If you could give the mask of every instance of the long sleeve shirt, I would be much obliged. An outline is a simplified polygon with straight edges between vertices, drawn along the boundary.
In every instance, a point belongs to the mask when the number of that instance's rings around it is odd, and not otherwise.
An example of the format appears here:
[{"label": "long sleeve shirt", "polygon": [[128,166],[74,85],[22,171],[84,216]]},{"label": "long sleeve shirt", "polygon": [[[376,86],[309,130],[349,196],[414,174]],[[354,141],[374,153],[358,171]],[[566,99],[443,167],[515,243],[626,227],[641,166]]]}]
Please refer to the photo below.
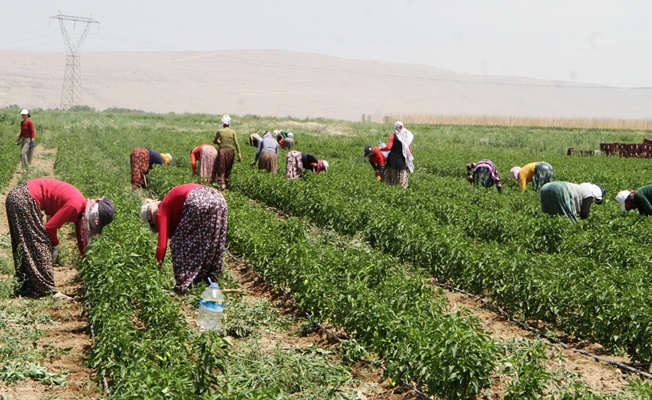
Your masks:
[{"label": "long sleeve shirt", "polygon": [[151,169],[152,168],[154,164],[163,165],[164,161],[160,154],[160,153],[150,149],[147,149],[149,153],[149,169]]},{"label": "long sleeve shirt", "polygon": [[59,245],[57,232],[65,223],[72,222],[75,224],[76,235],[79,252],[83,255],[84,251],[81,234],[81,219],[86,207],[87,200],[78,189],[69,183],[53,179],[45,178],[36,178],[27,182],[27,186],[31,196],[33,197],[48,218],[45,227],[53,247]]},{"label": "long sleeve shirt", "polygon": [[187,195],[193,190],[203,185],[193,183],[173,187],[159,204],[157,216],[157,225],[159,233],[156,254],[156,259],[161,263],[164,259],[167,247],[168,238],[173,237],[183,214],[183,208]]},{"label": "long sleeve shirt", "polygon": [[33,141],[35,137],[35,130],[33,122],[29,119],[21,121],[21,125],[20,136],[22,138],[31,138]]},{"label": "long sleeve shirt", "polygon": [[257,151],[255,155],[255,162],[259,159],[261,152],[273,152],[278,154],[278,150],[279,144],[271,135],[265,135],[259,143]]},{"label": "long sleeve shirt", "polygon": [[591,206],[595,201],[593,193],[588,185],[584,184],[577,184],[566,182],[567,187],[573,204],[575,209],[575,213],[580,216],[580,219],[584,219],[588,218]]},{"label": "long sleeve shirt", "polygon": [[190,154],[191,160],[191,166],[193,174],[197,174],[197,172],[196,165],[198,160],[200,160],[200,156],[201,150],[204,146],[208,146],[205,144],[201,144],[203,145],[198,146],[191,151],[191,156]]},{"label": "long sleeve shirt", "polygon": [[467,174],[472,174],[473,171],[480,168],[484,168],[490,170],[491,178],[494,182],[499,190],[500,191],[502,187],[499,175],[498,176],[497,170],[493,162],[489,160],[485,159],[475,163],[469,163],[467,166]]},{"label": "long sleeve shirt", "polygon": [[382,153],[378,147],[374,147],[372,148],[373,154],[369,157],[369,161],[373,164],[380,165],[384,165],[387,159],[387,157]]},{"label": "long sleeve shirt", "polygon": [[317,157],[311,154],[307,153],[302,153],[302,162],[303,168],[309,170],[314,171],[319,161]]},{"label": "long sleeve shirt", "polygon": [[219,148],[232,148],[236,150],[238,154],[241,153],[240,147],[237,138],[237,134],[231,127],[225,127],[218,130],[214,139],[213,143],[219,144]]},{"label": "long sleeve shirt", "polygon": [[536,161],[532,163],[529,163],[522,167],[522,168],[519,172],[518,179],[519,179],[521,191],[525,191],[527,186],[527,182],[532,182],[536,165]]},{"label": "long sleeve shirt", "polygon": [[652,215],[652,185],[648,185],[641,188],[636,191],[633,197],[633,201],[641,215],[649,216]]},{"label": "long sleeve shirt", "polygon": [[[382,152],[383,151],[391,151],[392,148],[394,143],[395,135],[396,134],[391,134],[385,147],[380,148],[379,150]],[[412,148],[411,143],[409,147],[410,152],[412,152]]]}]

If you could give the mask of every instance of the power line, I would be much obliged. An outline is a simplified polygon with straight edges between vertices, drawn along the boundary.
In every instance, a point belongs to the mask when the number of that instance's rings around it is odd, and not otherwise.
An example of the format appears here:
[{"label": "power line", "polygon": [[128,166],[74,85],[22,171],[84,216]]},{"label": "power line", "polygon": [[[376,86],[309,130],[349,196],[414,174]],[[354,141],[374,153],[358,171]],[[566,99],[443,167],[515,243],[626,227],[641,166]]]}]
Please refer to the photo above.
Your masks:
[{"label": "power line", "polygon": [[[91,24],[99,24],[99,22],[91,18],[63,15],[60,13],[50,18],[59,20],[60,26],[67,52],[66,65],[61,100],[61,105],[64,109],[72,107],[76,105],[81,105],[81,77],[79,52],[88,33]],[[74,23],[80,22],[85,24],[85,28],[75,43],[69,35],[66,26],[65,21],[71,21]]]}]

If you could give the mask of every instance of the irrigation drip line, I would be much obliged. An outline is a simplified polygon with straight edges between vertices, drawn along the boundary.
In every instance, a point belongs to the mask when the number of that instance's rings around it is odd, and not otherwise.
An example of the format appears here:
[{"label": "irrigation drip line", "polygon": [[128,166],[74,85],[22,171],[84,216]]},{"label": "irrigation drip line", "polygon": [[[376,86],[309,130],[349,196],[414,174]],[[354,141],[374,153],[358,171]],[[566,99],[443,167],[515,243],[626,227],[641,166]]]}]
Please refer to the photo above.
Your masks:
[{"label": "irrigation drip line", "polygon": [[496,311],[508,320],[513,322],[522,328],[533,332],[551,342],[559,345],[565,349],[590,357],[598,361],[607,363],[615,366],[623,370],[634,373],[649,379],[652,379],[652,374],[640,370],[620,362],[601,357],[590,352],[572,347],[536,328],[530,326],[526,323],[511,315],[501,308],[481,297],[449,284],[435,282],[436,285],[451,291],[459,292],[479,301],[484,305]]},{"label": "irrigation drip line", "polygon": [[[248,267],[254,274],[257,277],[276,290],[280,291],[287,298],[291,300],[290,293],[284,289],[273,284],[264,277],[259,274],[245,261],[239,259],[227,250],[226,252],[228,256],[239,264]],[[323,325],[314,321],[311,314],[302,308],[298,306],[300,314],[302,314],[311,320],[320,330],[324,332],[338,343],[342,343],[342,339]],[[427,400],[434,400],[426,394],[414,386],[403,381],[400,385],[413,391],[424,399]],[[362,360],[370,364],[371,364],[371,360]],[[379,367],[385,370],[384,365]],[[290,216],[283,214],[287,217]]]},{"label": "irrigation drip line", "polygon": [[[108,383],[106,375],[102,374],[102,381],[105,394],[110,395],[111,393]],[[95,339],[94,329],[92,325],[92,324],[89,323],[89,327],[91,339]],[[90,313],[90,306],[87,306],[88,310],[89,315]]]}]

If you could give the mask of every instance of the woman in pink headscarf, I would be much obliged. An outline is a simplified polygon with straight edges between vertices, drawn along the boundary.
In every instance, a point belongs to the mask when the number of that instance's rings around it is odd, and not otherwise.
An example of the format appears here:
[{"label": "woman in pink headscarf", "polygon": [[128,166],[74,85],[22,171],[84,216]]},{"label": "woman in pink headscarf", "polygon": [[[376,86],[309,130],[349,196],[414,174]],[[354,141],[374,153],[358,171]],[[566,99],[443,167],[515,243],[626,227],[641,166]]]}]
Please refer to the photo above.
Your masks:
[{"label": "woman in pink headscarf", "polygon": [[383,181],[392,185],[396,185],[408,188],[409,174],[414,171],[413,158],[411,144],[413,140],[413,134],[403,126],[403,122],[397,121],[394,125],[394,132],[389,138],[387,146],[378,149],[381,151],[389,151],[385,165],[385,170],[383,174]]},{"label": "woman in pink headscarf", "polygon": [[286,178],[291,179],[295,179],[301,177],[304,170],[309,170],[318,173],[328,170],[329,166],[328,162],[324,160],[320,160],[314,155],[307,153],[302,153],[295,150],[288,152],[286,163]]}]

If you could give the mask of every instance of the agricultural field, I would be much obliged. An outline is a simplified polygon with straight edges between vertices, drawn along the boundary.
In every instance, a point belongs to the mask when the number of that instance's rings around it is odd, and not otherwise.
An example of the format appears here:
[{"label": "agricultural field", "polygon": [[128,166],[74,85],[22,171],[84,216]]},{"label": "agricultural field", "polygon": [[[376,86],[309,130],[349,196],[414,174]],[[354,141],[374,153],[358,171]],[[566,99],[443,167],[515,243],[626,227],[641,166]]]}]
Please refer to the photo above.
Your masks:
[{"label": "agricultural field", "polygon": [[[601,142],[641,143],[649,131],[563,128],[436,125],[407,125],[414,134],[415,171],[406,190],[379,183],[363,154],[364,145],[388,140],[392,124],[232,116],[245,159],[234,166],[230,189],[224,193],[229,209],[226,264],[219,281],[228,290],[224,328],[202,333],[195,326],[198,299],[204,287],[195,287],[184,297],[167,296],[174,282],[169,257],[160,271],[154,258],[155,237],[138,218],[143,198],[160,198],[178,184],[202,181],[191,175],[189,152],[198,144],[211,143],[221,115],[195,115],[34,111],[38,161],[28,173],[18,174],[19,149],[13,143],[18,132],[18,110],[0,110],[0,184],[4,196],[14,185],[37,176],[50,176],[72,183],[88,197],[108,196],[116,205],[116,218],[83,258],[76,253],[72,228],[61,233],[64,248],[54,276],[63,291],[76,297],[71,302],[14,297],[11,247],[4,214],[0,234],[0,333],[0,399],[53,398],[287,399],[542,399],[650,399],[649,367],[652,360],[652,323],[651,220],[632,212],[623,214],[613,196],[619,191],[652,183],[651,159],[565,156],[567,148],[598,149]],[[551,162],[556,180],[599,183],[607,189],[607,201],[592,207],[589,218],[576,224],[541,213],[538,194],[529,189],[521,193],[508,169],[534,161]],[[256,149],[247,145],[248,134],[286,128],[296,135],[296,149],[329,161],[330,170],[291,181],[250,167]],[[170,167],[155,167],[148,176],[149,190],[131,190],[129,154],[134,147],[147,147],[174,155]],[[466,163],[486,158],[495,161],[505,190],[470,188],[464,179]],[[286,151],[280,150],[279,171],[284,171]]]}]

